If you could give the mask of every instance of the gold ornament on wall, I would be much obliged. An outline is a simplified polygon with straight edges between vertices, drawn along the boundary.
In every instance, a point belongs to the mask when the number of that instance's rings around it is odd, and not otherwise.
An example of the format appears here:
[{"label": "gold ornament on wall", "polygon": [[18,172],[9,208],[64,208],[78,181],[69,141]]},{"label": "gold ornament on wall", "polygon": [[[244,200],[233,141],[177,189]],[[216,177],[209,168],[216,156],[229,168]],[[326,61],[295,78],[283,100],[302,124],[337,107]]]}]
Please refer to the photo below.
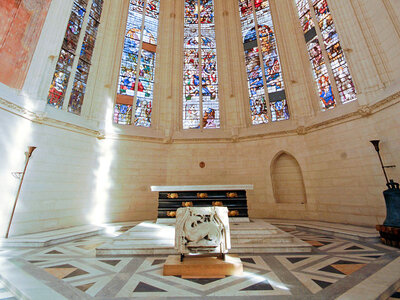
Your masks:
[{"label": "gold ornament on wall", "polygon": [[176,211],[167,211],[167,216],[173,218],[177,217],[176,216]]},{"label": "gold ornament on wall", "polygon": [[236,192],[227,192],[226,195],[228,198],[237,198],[238,196]]},{"label": "gold ornament on wall", "polygon": [[212,206],[223,206],[223,202],[219,201],[213,201],[212,204]]},{"label": "gold ornament on wall", "polygon": [[191,202],[182,202],[182,207],[193,207],[193,202],[189,201]]},{"label": "gold ornament on wall", "polygon": [[229,217],[234,217],[239,216],[239,211],[237,210],[232,210],[234,211],[229,211],[228,214]]},{"label": "gold ornament on wall", "polygon": [[178,193],[168,193],[167,196],[168,199],[174,199],[179,198],[179,197]]},{"label": "gold ornament on wall", "polygon": [[197,198],[208,198],[208,194],[206,193],[197,193]]}]

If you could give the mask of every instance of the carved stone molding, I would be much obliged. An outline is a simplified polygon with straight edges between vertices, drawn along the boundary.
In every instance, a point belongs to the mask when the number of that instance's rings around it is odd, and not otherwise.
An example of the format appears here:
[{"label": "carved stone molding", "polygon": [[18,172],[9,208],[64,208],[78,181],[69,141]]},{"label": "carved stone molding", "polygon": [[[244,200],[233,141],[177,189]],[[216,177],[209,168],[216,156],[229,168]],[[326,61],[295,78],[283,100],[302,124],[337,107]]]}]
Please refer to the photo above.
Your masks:
[{"label": "carved stone molding", "polygon": [[40,117],[39,115],[24,108],[16,104],[6,100],[2,98],[0,98],[0,109],[6,110],[14,114],[18,115],[27,119],[32,120]]},{"label": "carved stone molding", "polygon": [[363,117],[366,117],[371,115],[372,113],[372,109],[368,105],[364,105],[362,106],[358,109],[358,113]]},{"label": "carved stone molding", "polygon": [[99,131],[98,131],[81,126],[51,118],[47,117],[44,112],[38,112],[36,113],[31,111],[16,104],[6,100],[0,97],[0,108],[14,114],[31,121],[34,123],[44,125],[55,127],[94,137],[96,137],[100,135]]},{"label": "carved stone molding", "polygon": [[307,132],[307,130],[305,126],[299,126],[296,130],[297,134],[300,135],[305,135]]},{"label": "carved stone molding", "polygon": [[231,137],[210,138],[175,138],[170,135],[167,137],[129,135],[127,134],[109,134],[81,126],[47,117],[45,113],[41,112],[33,112],[18,105],[4,99],[0,97],[0,108],[14,114],[29,120],[35,123],[59,128],[90,136],[100,139],[110,139],[130,141],[137,141],[154,143],[175,144],[190,144],[213,143],[234,143],[269,138],[298,135],[305,135],[313,131],[340,124],[344,122],[349,122],[358,118],[368,117],[381,110],[400,102],[400,91],[399,91],[371,105],[365,105],[361,106],[355,111],[324,121],[307,126],[300,126],[291,129],[243,136],[239,136],[239,129],[233,131]]}]

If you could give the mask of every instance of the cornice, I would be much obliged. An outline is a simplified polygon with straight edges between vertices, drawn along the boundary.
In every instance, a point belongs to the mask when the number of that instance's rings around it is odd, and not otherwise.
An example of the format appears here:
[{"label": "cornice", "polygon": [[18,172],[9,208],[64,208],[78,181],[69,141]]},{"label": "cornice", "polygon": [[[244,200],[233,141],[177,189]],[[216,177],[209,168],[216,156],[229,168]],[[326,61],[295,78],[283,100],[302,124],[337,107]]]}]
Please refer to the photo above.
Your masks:
[{"label": "cornice", "polygon": [[309,125],[299,126],[296,128],[289,128],[285,130],[255,134],[241,135],[237,131],[235,135],[227,137],[207,137],[203,138],[199,137],[189,138],[159,137],[144,136],[121,134],[109,134],[83,126],[70,123],[47,117],[44,113],[39,113],[33,112],[21,106],[6,100],[0,97],[0,108],[13,114],[38,124],[57,128],[101,139],[110,139],[128,141],[137,141],[162,144],[190,144],[213,143],[233,143],[263,139],[284,137],[300,135],[300,137],[309,133],[358,119],[369,117],[378,112],[400,102],[400,91],[399,91],[371,105],[361,105],[358,109],[342,115],[324,121]]},{"label": "cornice", "polygon": [[34,123],[48,126],[58,128],[77,133],[82,134],[93,137],[101,138],[101,134],[99,131],[95,130],[82,126],[62,121],[52,118],[47,117],[44,113],[40,112],[40,113],[33,112],[21,106],[6,100],[0,97],[0,108],[13,114],[21,117],[25,119],[29,120]]}]

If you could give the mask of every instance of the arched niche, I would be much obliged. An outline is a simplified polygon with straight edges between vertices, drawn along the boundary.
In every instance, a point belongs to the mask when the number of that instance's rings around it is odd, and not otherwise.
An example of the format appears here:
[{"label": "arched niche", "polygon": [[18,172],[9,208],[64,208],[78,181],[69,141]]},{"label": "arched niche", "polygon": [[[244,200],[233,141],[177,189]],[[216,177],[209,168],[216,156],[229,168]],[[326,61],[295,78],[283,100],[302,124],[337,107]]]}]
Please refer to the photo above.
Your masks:
[{"label": "arched niche", "polygon": [[300,166],[294,156],[284,151],[280,151],[275,157],[272,162],[271,167],[271,174],[273,191],[275,200],[277,203],[296,204],[305,204],[307,200],[302,172]]}]

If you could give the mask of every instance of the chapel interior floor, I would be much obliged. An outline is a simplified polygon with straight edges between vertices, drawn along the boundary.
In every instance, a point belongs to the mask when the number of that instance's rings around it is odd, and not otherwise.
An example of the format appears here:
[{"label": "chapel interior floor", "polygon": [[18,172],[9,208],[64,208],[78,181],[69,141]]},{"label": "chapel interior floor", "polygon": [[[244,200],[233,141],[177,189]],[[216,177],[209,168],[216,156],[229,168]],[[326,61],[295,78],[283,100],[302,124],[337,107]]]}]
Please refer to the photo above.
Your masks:
[{"label": "chapel interior floor", "polygon": [[[280,222],[277,226],[313,246],[311,253],[239,253],[245,271],[242,277],[231,276],[221,279],[184,279],[174,276],[162,277],[162,267],[168,255],[148,255],[96,257],[96,248],[131,229],[136,223],[114,224],[108,225],[108,229],[96,235],[45,247],[13,248],[0,248],[0,299],[129,299],[133,298],[208,299],[232,298],[243,299],[379,299],[400,299],[400,250],[382,244],[373,238],[373,230],[344,225],[333,225],[321,222],[318,226],[311,227],[304,223],[296,226],[294,222]],[[334,231],[327,230],[333,226],[341,229]]]}]

